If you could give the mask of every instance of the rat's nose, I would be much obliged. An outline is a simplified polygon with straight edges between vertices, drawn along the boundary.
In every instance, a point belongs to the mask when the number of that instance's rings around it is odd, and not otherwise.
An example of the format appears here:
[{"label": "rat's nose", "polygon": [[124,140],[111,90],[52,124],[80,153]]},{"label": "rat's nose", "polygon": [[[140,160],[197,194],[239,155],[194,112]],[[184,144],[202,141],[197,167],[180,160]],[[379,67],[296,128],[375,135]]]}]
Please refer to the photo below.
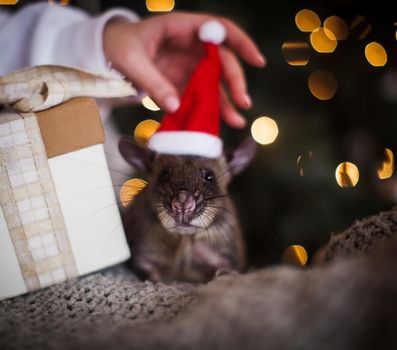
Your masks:
[{"label": "rat's nose", "polygon": [[196,206],[195,200],[194,199],[192,195],[191,195],[186,191],[179,191],[176,196],[173,197],[172,202],[172,209],[174,213],[179,214],[189,214],[193,212]]}]

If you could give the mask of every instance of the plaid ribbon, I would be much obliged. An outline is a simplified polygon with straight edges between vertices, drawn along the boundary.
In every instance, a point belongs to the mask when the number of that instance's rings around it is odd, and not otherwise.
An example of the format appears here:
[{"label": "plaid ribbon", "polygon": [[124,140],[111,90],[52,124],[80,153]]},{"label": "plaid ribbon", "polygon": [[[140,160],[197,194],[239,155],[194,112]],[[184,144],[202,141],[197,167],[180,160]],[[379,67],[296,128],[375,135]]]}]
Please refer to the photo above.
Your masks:
[{"label": "plaid ribbon", "polygon": [[0,204],[3,210],[4,214],[27,290],[30,291],[77,276],[78,272],[73,256],[67,234],[61,210],[56,194],[38,123],[34,113],[20,115],[14,114],[7,115],[9,122],[0,124]]}]

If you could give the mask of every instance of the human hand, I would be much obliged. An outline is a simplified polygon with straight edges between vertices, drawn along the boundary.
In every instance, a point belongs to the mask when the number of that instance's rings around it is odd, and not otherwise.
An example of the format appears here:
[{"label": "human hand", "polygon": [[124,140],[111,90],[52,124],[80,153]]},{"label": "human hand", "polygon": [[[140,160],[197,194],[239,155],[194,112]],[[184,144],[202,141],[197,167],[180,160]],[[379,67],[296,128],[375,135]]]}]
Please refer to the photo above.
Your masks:
[{"label": "human hand", "polygon": [[183,91],[195,67],[203,56],[203,48],[199,41],[197,33],[201,24],[211,19],[217,19],[225,26],[227,34],[226,41],[219,51],[222,67],[222,77],[225,83],[226,89],[222,88],[221,99],[221,112],[226,123],[232,127],[240,128],[245,126],[245,120],[237,110],[235,106],[245,109],[251,108],[251,100],[248,94],[244,74],[237,55],[249,64],[258,67],[265,66],[265,60],[255,44],[242,30],[229,20],[208,15],[175,12],[169,14],[154,16],[137,23],[133,23],[122,21],[112,21],[106,25],[104,33],[104,49],[106,57],[112,64],[112,66],[123,74],[135,85],[146,92],[165,111],[171,113],[178,109],[180,102],[179,97]]}]

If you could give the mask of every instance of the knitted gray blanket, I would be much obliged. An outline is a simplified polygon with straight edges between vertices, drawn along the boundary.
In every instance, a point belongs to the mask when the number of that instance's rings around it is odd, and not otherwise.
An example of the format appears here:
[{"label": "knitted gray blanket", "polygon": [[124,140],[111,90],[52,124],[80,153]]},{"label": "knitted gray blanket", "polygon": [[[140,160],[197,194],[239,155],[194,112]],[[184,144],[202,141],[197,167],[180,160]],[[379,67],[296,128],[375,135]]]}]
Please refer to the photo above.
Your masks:
[{"label": "knitted gray blanket", "polygon": [[255,271],[242,275],[224,275],[204,286],[179,283],[165,284],[139,281],[127,266],[119,266],[23,296],[0,302],[0,349],[227,349],[368,349],[395,348],[397,343],[397,219],[397,209],[355,223],[346,231],[332,237],[329,243],[316,258],[320,265],[303,269],[280,265]]}]

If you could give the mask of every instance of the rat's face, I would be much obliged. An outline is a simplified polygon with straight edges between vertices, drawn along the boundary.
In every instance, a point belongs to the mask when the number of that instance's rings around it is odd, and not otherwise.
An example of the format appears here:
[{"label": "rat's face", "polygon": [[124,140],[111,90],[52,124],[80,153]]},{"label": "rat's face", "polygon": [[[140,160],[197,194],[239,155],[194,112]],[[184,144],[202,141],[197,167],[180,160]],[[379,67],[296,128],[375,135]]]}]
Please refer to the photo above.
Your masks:
[{"label": "rat's face", "polygon": [[194,234],[199,229],[207,229],[227,208],[227,185],[231,178],[241,172],[250,162],[253,158],[256,150],[256,143],[252,138],[248,137],[236,148],[229,154],[216,159],[188,156],[162,155],[156,154],[147,149],[137,146],[132,139],[125,137],[119,142],[119,149],[124,158],[136,169],[150,173],[150,178],[144,191],[149,199],[150,205],[155,211],[161,223],[168,231],[183,234]]},{"label": "rat's face", "polygon": [[163,226],[170,232],[182,234],[193,234],[199,229],[204,229],[210,226],[225,207],[224,203],[226,195],[227,183],[230,178],[227,168],[227,165],[223,157],[218,159],[205,159],[197,157],[179,156],[170,156],[162,155],[157,157],[154,163],[151,180],[149,181],[151,189],[150,202]]}]

